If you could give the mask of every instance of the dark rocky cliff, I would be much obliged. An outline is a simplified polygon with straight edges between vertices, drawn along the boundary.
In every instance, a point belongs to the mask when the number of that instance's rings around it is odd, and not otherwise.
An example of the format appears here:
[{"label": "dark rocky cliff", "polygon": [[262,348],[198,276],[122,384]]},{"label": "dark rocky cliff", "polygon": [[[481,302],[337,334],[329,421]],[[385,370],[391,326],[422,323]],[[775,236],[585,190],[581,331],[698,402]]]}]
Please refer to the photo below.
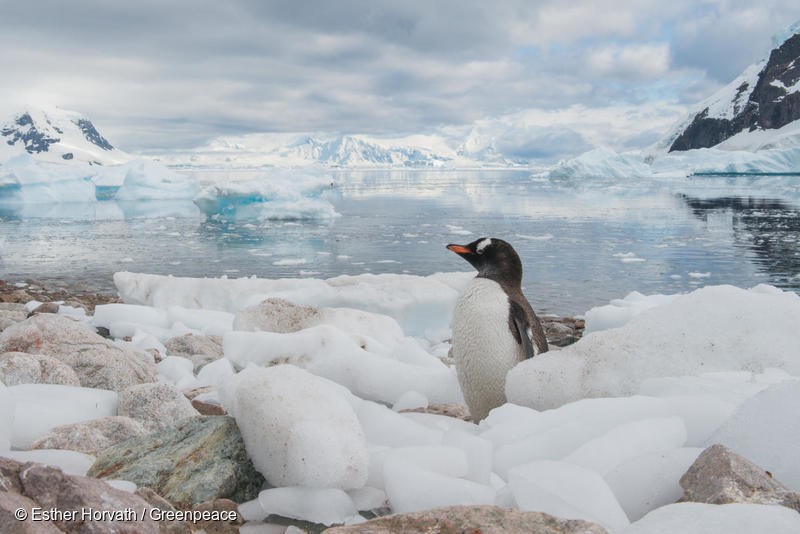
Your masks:
[{"label": "dark rocky cliff", "polygon": [[[734,111],[733,118],[710,117],[708,107],[697,113],[689,125],[675,138],[668,151],[677,151],[711,147],[742,131],[751,131],[757,129],[777,129],[800,118],[800,33],[796,33],[772,51],[766,64],[759,74],[756,83],[752,88],[747,81],[738,87],[734,101],[730,103]],[[740,97],[750,93],[746,100]]]}]

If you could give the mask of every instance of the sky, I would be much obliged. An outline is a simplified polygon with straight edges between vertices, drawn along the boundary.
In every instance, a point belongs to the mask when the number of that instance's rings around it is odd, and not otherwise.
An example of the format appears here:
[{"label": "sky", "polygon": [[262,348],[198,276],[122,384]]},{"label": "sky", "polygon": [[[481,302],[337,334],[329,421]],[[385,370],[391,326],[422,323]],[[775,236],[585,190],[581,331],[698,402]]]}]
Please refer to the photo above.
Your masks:
[{"label": "sky", "polygon": [[695,104],[734,79],[748,65],[766,56],[772,47],[772,36],[800,19],[798,0],[569,0],[434,0],[225,0],[132,1],[94,0],[0,0],[0,111],[4,120],[28,106],[56,106],[85,113],[111,142],[129,152],[166,151],[202,145],[214,137],[259,132],[330,132],[387,136],[485,129],[515,152],[575,150],[606,143],[617,149],[643,146],[660,138]]}]

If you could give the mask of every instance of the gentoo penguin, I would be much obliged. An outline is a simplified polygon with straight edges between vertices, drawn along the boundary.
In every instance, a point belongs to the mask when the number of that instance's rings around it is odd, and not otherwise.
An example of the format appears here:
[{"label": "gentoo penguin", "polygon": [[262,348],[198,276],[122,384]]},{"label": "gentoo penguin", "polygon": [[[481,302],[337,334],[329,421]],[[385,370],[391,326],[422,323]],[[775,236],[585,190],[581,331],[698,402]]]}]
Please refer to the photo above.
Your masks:
[{"label": "gentoo penguin", "polygon": [[541,323],[521,290],[522,264],[518,254],[508,242],[495,238],[482,238],[466,245],[448,244],[447,248],[465,259],[477,269],[478,273],[461,294],[455,305],[452,326],[452,352],[461,389],[474,421],[478,422],[486,417],[490,410],[505,403],[505,381],[507,372],[519,362],[549,349]]}]

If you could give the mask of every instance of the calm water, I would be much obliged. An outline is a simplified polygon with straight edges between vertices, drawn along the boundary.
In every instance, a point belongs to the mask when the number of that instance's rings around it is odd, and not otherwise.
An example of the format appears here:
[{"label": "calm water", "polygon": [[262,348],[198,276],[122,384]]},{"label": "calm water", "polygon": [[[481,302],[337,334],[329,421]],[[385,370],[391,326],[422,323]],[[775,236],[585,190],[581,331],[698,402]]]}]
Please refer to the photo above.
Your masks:
[{"label": "calm water", "polygon": [[[632,291],[674,293],[710,284],[728,283],[746,287],[764,282],[796,290],[800,287],[800,177],[694,177],[689,179],[560,181],[531,178],[529,171],[358,171],[333,173],[336,185],[329,197],[341,216],[331,221],[254,221],[222,222],[205,220],[190,203],[66,205],[28,207],[19,211],[0,211],[0,278],[10,281],[34,279],[53,284],[72,284],[113,292],[112,273],[122,270],[188,276],[328,277],[345,274],[394,272],[424,275],[439,271],[470,270],[468,265],[443,247],[449,243],[466,243],[482,236],[498,236],[513,243],[525,265],[524,289],[537,310],[561,314],[576,314]],[[195,175],[204,182],[221,178],[211,171]]]}]

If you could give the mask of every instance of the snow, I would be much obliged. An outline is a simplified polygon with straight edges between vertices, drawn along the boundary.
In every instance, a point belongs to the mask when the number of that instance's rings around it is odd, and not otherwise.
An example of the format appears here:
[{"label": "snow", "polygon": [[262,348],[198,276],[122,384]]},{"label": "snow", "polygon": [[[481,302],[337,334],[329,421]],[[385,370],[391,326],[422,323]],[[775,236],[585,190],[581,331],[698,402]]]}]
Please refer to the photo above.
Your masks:
[{"label": "snow", "polygon": [[[792,417],[800,406],[800,363],[797,359],[800,296],[765,285],[748,289],[713,285],[682,295],[645,295],[635,292],[585,313],[590,332],[573,345],[519,364],[508,374],[508,403],[494,409],[480,425],[442,415],[398,411],[406,408],[461,401],[451,370],[432,353],[446,354],[454,297],[470,277],[458,272],[424,277],[403,275],[339,277],[334,279],[187,279],[119,272],[115,279],[125,303],[99,306],[91,322],[154,344],[179,330],[222,334],[224,355],[196,372],[192,360],[168,354],[157,366],[160,380],[184,389],[210,384],[202,399],[221,403],[238,422],[250,458],[272,487],[239,508],[248,521],[261,521],[271,513],[328,524],[363,521],[357,512],[387,505],[396,513],[455,504],[498,504],[594,521],[614,532],[690,532],[705,524],[707,532],[719,532],[717,524],[747,523],[747,513],[778,530],[795,526],[793,517],[774,507],[673,504],[683,495],[678,481],[706,445],[720,441],[773,473],[778,480],[797,490],[800,481],[795,452],[800,430]],[[0,389],[0,439],[20,450],[53,425],[117,414],[115,393],[62,386],[24,385]]]}]

